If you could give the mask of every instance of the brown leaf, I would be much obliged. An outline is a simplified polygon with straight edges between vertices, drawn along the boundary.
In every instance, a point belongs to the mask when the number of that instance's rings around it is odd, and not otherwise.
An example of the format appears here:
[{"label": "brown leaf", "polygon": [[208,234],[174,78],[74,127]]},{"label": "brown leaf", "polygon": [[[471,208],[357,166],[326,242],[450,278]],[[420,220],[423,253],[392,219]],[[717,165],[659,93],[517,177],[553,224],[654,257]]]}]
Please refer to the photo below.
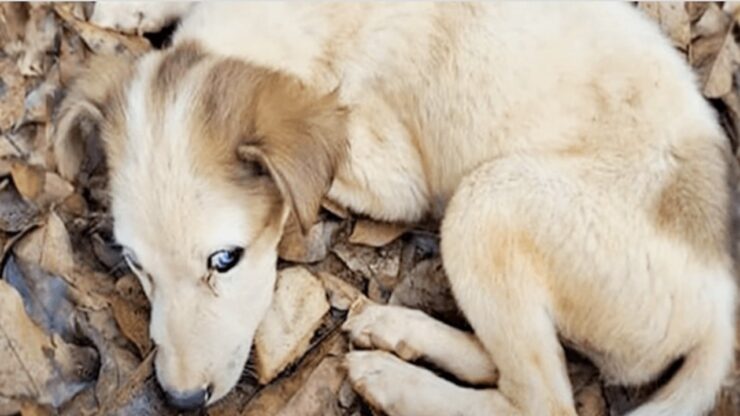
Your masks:
[{"label": "brown leaf", "polygon": [[154,368],[153,363],[155,354],[152,351],[145,359],[128,377],[121,386],[117,390],[115,395],[101,406],[99,414],[104,415],[119,415],[123,416],[130,415],[160,415],[164,416],[177,414],[166,405],[157,386],[154,374]]},{"label": "brown leaf", "polygon": [[22,231],[38,220],[39,212],[37,208],[22,198],[20,194],[9,180],[0,180],[0,230],[13,233]]},{"label": "brown leaf", "polygon": [[13,55],[15,51],[19,50],[22,43],[25,27],[29,17],[28,5],[20,2],[4,2],[0,4],[0,48],[4,50],[7,54]]},{"label": "brown leaf", "polygon": [[672,41],[675,46],[685,51],[691,39],[690,22],[690,18],[683,2],[640,2],[637,7],[658,23],[661,29]]},{"label": "brown leaf", "polygon": [[399,224],[388,223],[362,219],[356,222],[352,233],[348,241],[353,244],[359,244],[374,247],[379,247],[384,246],[392,242],[405,233],[410,228]]},{"label": "brown leaf", "polygon": [[148,302],[135,276],[128,274],[118,279],[116,283],[117,296],[111,296],[111,304],[114,316],[117,324],[124,336],[135,344],[141,356],[144,357],[152,350],[152,344],[149,335],[148,327],[149,321],[149,309]]},{"label": "brown leaf", "polygon": [[51,52],[55,47],[60,31],[53,10],[48,6],[42,5],[39,7],[31,7],[29,15],[29,19],[26,25],[23,53],[18,63],[21,74],[28,76],[40,76],[44,74],[51,63]]},{"label": "brown leaf", "polygon": [[70,11],[62,7],[57,7],[56,12],[83,40],[88,47],[96,54],[111,55],[122,55],[130,57],[136,57],[150,50],[151,46],[145,38],[136,36],[131,36],[103,29],[79,19],[72,15]]},{"label": "brown leaf", "polygon": [[30,233],[16,245],[14,252],[25,262],[39,265],[50,273],[62,276],[69,276],[74,273],[75,265],[70,240],[65,225],[53,210],[47,216],[44,224]]},{"label": "brown leaf", "polygon": [[45,184],[45,173],[43,169],[37,166],[33,166],[19,161],[14,161],[11,166],[11,174],[16,188],[23,197],[30,201],[33,201],[40,196],[43,191]]},{"label": "brown leaf", "polygon": [[0,380],[0,397],[7,399],[25,398],[34,400],[38,403],[57,407],[89,385],[90,377],[94,372],[89,366],[95,364],[95,352],[89,348],[78,347],[68,343],[58,337],[51,337],[46,334],[26,315],[20,295],[4,281],[0,280],[0,372],[3,376]]},{"label": "brown leaf", "polygon": [[43,191],[36,201],[38,205],[46,207],[52,204],[60,203],[73,194],[74,188],[70,183],[57,174],[52,172],[45,172],[44,177],[44,186]]},{"label": "brown leaf", "polygon": [[327,356],[311,374],[301,388],[276,415],[283,416],[321,416],[333,414],[339,414],[338,403],[338,394],[341,386],[346,377],[346,373],[341,364],[341,357],[335,356]]},{"label": "brown leaf", "polygon": [[[0,58],[0,131],[7,131],[22,115],[24,110],[25,80],[14,62],[7,58]],[[8,154],[15,154],[16,153],[0,152],[0,156],[4,156]]]},{"label": "brown leaf", "polygon": [[328,296],[330,305],[334,308],[339,310],[346,311],[357,298],[363,296],[361,291],[342,279],[330,273],[324,272],[319,272],[318,275]]},{"label": "brown leaf", "polygon": [[696,70],[700,80],[703,94],[709,98],[717,98],[729,93],[733,88],[733,81],[734,73],[740,64],[740,49],[734,39],[733,33],[736,23],[715,4],[711,4],[704,14],[694,26],[693,30],[696,38],[689,48],[689,62]]},{"label": "brown leaf", "polygon": [[290,219],[286,225],[283,236],[278,247],[278,253],[281,259],[288,261],[303,263],[313,263],[323,260],[327,255],[329,251],[329,246],[335,233],[339,227],[338,222],[322,221],[313,225],[305,236],[303,235],[299,225],[292,214]]},{"label": "brown leaf", "polygon": [[390,297],[388,303],[422,310],[427,313],[448,322],[461,322],[462,315],[457,308],[440,258],[437,257],[420,261],[408,274],[404,275],[402,280],[395,289]]},{"label": "brown leaf", "polygon": [[260,383],[265,384],[272,380],[285,368],[306,352],[312,336],[322,323],[322,319],[329,307],[323,287],[316,277],[302,267],[293,267],[279,271],[273,301],[255,336],[254,347],[255,361]]},{"label": "brown leaf", "polygon": [[308,379],[316,368],[328,354],[340,355],[347,351],[347,345],[343,336],[337,331],[326,339],[315,348],[309,352],[297,370],[286,377],[280,378],[260,390],[241,412],[241,416],[252,416],[273,415],[279,412]]}]

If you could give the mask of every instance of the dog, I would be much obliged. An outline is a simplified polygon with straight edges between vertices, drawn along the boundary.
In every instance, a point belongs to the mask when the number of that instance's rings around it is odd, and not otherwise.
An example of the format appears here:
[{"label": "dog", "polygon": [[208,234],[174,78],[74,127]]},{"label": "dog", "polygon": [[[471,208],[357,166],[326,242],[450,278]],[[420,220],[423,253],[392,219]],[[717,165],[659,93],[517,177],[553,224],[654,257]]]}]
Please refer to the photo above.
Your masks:
[{"label": "dog", "polygon": [[[673,361],[684,360],[668,382],[629,415],[698,415],[709,410],[733,362],[736,290],[732,237],[733,170],[728,143],[710,106],[701,98],[692,72],[655,25],[628,4],[512,3],[267,3],[178,5],[182,19],[169,50],[149,52],[134,63],[101,58],[71,87],[59,113],[54,143],[60,173],[73,179],[82,157],[76,128],[83,119],[97,124],[107,154],[114,232],[152,304],[150,334],[157,347],[156,374],[172,405],[185,409],[209,405],[224,396],[236,383],[249,354],[254,332],[269,307],[276,274],[277,245],[291,214],[305,231],[314,223],[323,196],[357,213],[381,220],[411,223],[428,217],[440,220],[442,260],[456,300],[475,333],[462,332],[415,310],[365,303],[355,304],[344,326],[353,344],[369,350],[349,352],[345,362],[352,385],[368,402],[392,415],[576,415],[573,394],[565,367],[563,343],[588,356],[608,382],[635,386],[655,380]],[[422,357],[471,386],[496,382],[496,388],[471,388],[453,383],[407,361]],[[139,32],[136,21],[121,13],[110,27]],[[137,21],[167,21],[170,12],[144,10]]]}]

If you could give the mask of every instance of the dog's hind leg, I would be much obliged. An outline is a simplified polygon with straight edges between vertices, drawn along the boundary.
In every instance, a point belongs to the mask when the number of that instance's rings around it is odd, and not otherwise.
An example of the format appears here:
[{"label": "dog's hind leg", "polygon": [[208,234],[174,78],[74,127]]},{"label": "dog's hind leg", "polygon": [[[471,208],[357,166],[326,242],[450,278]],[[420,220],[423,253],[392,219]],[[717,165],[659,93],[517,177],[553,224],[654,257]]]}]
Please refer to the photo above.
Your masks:
[{"label": "dog's hind leg", "polygon": [[495,383],[498,374],[489,356],[474,334],[459,330],[434,319],[421,311],[397,306],[374,304],[366,300],[355,302],[350,312],[348,318],[342,328],[348,332],[353,344],[362,348],[376,348],[395,353],[399,357],[408,361],[422,359],[451,374],[460,380],[471,384],[488,385]]},{"label": "dog's hind leg", "polygon": [[[465,179],[450,202],[441,230],[443,262],[458,304],[499,370],[498,392],[518,415],[576,415],[572,391],[551,307],[551,284],[549,264],[537,238],[545,231],[538,229],[537,214],[551,216],[556,221],[569,221],[558,214],[556,199],[563,197],[563,193],[578,187],[578,183],[567,178],[553,165],[526,156],[491,162],[484,165]],[[564,198],[562,202],[577,203],[578,199]]]}]

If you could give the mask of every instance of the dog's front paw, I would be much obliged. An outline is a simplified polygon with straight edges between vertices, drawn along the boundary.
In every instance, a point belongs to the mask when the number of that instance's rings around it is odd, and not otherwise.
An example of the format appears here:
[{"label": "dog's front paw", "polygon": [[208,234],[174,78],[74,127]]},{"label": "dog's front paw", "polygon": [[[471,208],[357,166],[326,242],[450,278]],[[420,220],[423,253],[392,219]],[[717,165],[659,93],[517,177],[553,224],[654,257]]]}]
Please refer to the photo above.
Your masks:
[{"label": "dog's front paw", "polygon": [[411,361],[417,359],[423,355],[416,335],[425,325],[429,318],[420,311],[400,307],[374,304],[364,299],[360,299],[352,306],[347,320],[341,328],[348,333],[353,345],[363,348],[375,348],[393,352],[404,360]]},{"label": "dog's front paw", "polygon": [[355,351],[347,354],[345,360],[345,364],[350,382],[355,390],[372,406],[392,415],[404,415],[410,413],[404,409],[407,409],[414,404],[408,402],[413,397],[406,397],[406,387],[416,385],[417,381],[412,366],[391,354],[381,351]]}]

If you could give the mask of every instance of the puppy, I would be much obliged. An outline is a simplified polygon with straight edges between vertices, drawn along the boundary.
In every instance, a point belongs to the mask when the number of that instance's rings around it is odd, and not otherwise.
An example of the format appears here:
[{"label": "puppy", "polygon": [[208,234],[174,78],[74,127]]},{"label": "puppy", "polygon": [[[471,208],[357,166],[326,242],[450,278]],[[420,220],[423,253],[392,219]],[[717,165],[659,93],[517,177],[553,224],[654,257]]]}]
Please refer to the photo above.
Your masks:
[{"label": "puppy", "polygon": [[[247,359],[255,330],[268,307],[275,279],[276,247],[290,212],[308,230],[325,195],[357,213],[382,220],[412,222],[431,215],[441,220],[442,257],[456,299],[475,332],[468,335],[416,311],[390,306],[356,304],[344,327],[356,345],[377,350],[348,353],[347,366],[353,386],[371,403],[393,415],[576,415],[560,340],[591,358],[609,382],[635,386],[655,379],[677,358],[684,362],[666,385],[630,415],[698,415],[709,409],[733,361],[736,289],[731,242],[731,178],[728,144],[711,109],[697,91],[693,74],[656,27],[627,4],[477,3],[280,3],[196,4],[182,20],[170,50],[148,53],[133,65],[108,59],[95,65],[71,90],[61,109],[55,144],[61,173],[73,178],[81,158],[74,128],[83,117],[97,121],[107,154],[115,233],[152,303],[151,335],[158,348],[155,373],[174,406],[187,409],[215,402],[234,386]],[[421,356],[469,384],[498,381],[495,390],[460,387],[406,361]]]}]

